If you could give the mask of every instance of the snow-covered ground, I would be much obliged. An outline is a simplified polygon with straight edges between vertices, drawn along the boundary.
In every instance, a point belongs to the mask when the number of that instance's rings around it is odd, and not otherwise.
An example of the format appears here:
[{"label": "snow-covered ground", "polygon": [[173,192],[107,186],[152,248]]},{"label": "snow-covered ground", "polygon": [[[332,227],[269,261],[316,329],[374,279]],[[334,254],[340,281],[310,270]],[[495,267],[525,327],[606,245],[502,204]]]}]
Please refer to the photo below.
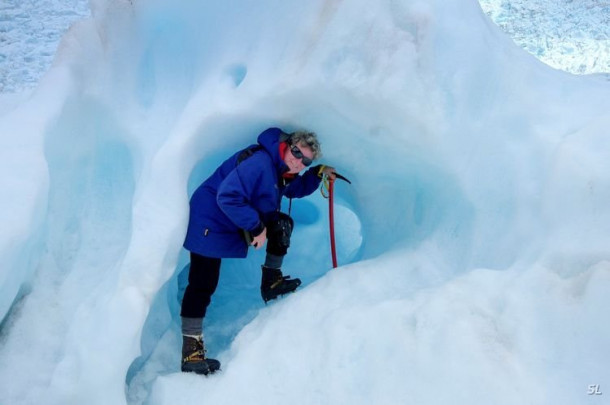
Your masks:
[{"label": "snow-covered ground", "polygon": [[29,98],[43,76],[51,66],[62,37],[72,24],[90,16],[89,0],[1,0],[0,5],[0,116]]},{"label": "snow-covered ground", "polygon": [[88,0],[3,0],[0,4],[0,93],[13,93],[26,89],[34,88],[38,83],[41,77],[49,68],[55,55],[60,39],[73,23],[89,16],[90,12]]},{"label": "snow-covered ground", "polygon": [[610,1],[598,0],[529,0],[525,1],[505,0],[480,0],[481,6],[490,17],[497,24],[522,47],[554,68],[562,69],[575,74],[610,73]]},{"label": "snow-covered ground", "polygon": [[[606,322],[610,284],[610,140],[610,83],[599,76],[576,76],[547,67],[515,45],[485,14],[476,1],[464,0],[325,0],[236,0],[231,2],[91,0],[92,17],[74,24],[58,44],[42,33],[29,38],[34,49],[59,49],[52,67],[15,57],[23,65],[3,94],[13,97],[0,117],[0,317],[0,404],[170,404],[183,403],[246,404],[469,404],[599,405],[609,396],[610,328]],[[352,185],[337,183],[335,213],[340,268],[330,271],[327,202],[318,193],[292,204],[296,228],[285,271],[305,281],[299,292],[265,307],[258,293],[263,252],[254,252],[245,260],[226,260],[205,327],[209,354],[222,360],[223,372],[209,378],[180,373],[179,307],[188,257],[182,248],[190,193],[228,153],[248,144],[267,126],[314,129],[323,140],[324,158],[353,181]],[[70,21],[88,13],[85,2],[38,8],[42,20],[62,8]],[[31,35],[8,17],[2,20],[3,34]],[[4,8],[25,19],[25,8],[42,2],[14,2]]]}]

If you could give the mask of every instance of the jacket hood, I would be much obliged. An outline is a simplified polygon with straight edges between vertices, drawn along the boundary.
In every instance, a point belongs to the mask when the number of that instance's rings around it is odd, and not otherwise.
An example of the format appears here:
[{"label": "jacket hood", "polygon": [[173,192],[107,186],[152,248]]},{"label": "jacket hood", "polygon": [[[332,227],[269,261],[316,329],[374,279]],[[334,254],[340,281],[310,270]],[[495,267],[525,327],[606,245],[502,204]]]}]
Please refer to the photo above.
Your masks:
[{"label": "jacket hood", "polygon": [[284,162],[280,154],[280,143],[283,141],[282,136],[283,132],[278,128],[269,128],[263,132],[258,136],[257,141],[267,152],[272,158],[273,163],[277,170],[279,175],[281,175],[289,170],[288,166]]}]

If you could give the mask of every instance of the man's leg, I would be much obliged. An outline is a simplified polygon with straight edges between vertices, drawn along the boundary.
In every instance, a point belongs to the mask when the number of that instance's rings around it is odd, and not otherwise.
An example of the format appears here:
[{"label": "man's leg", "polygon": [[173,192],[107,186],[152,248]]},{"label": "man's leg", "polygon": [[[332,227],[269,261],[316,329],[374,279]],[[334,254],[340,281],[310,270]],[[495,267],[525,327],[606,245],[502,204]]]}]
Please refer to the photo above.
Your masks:
[{"label": "man's leg", "polygon": [[191,258],[188,280],[188,284],[185,291],[182,303],[181,314],[182,317],[204,319],[207,309],[211,301],[211,297],[217,288],[219,278],[221,259],[202,256],[191,252],[190,256]]},{"label": "man's leg", "polygon": [[270,222],[266,224],[268,241],[267,246],[265,263],[262,267],[261,292],[262,299],[266,302],[288,292],[293,292],[301,283],[301,279],[290,279],[290,276],[284,277],[281,271],[284,256],[285,256],[290,245],[290,239],[294,223],[291,217],[280,212],[278,219]]},{"label": "man's leg", "polygon": [[217,360],[205,358],[205,349],[203,339],[203,321],[212,296],[217,287],[219,278],[221,259],[205,257],[191,252],[191,259],[188,282],[182,302],[181,314],[183,339],[182,358],[182,371],[204,374],[215,371],[221,366]]}]

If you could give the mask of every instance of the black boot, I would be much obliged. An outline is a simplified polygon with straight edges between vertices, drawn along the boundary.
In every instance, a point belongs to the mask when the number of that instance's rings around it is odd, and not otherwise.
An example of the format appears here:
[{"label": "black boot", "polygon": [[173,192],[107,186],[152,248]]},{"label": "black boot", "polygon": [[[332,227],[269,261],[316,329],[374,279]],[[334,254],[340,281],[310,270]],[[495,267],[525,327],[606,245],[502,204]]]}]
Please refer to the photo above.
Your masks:
[{"label": "black boot", "polygon": [[297,278],[291,280],[289,275],[284,277],[280,269],[275,269],[262,266],[261,295],[266,304],[270,300],[275,299],[280,295],[296,291],[295,290],[301,285],[301,280]]},{"label": "black boot", "polygon": [[183,335],[182,358],[181,372],[194,372],[197,374],[201,374],[205,375],[216,372],[220,368],[220,362],[214,359],[206,358],[204,344],[201,336],[196,337]]}]

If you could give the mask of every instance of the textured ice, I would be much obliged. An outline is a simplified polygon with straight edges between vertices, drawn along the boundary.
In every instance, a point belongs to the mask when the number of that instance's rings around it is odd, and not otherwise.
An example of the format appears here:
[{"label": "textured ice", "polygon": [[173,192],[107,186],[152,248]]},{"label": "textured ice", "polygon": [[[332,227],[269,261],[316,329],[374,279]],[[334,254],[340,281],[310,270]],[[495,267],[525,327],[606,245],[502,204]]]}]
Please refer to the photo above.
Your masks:
[{"label": "textured ice", "polygon": [[[610,3],[596,0],[529,0],[479,0],[486,14],[522,47],[551,66],[577,74],[610,72]],[[71,25],[91,14],[89,0],[6,0],[0,3],[0,93],[11,94],[34,88],[52,63],[60,38]],[[235,74],[240,75],[239,70],[235,70]]]}]

